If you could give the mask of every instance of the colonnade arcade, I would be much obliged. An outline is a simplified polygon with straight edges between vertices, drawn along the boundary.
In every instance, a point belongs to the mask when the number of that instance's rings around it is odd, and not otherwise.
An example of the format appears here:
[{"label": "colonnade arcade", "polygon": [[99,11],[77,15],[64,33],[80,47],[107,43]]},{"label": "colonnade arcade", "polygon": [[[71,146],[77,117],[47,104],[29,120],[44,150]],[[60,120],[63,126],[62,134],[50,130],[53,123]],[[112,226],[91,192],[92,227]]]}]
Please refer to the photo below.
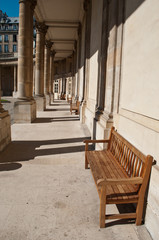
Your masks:
[{"label": "colonnade arcade", "polygon": [[[158,227],[159,221],[159,202],[156,197],[159,192],[158,182],[159,178],[158,162],[159,156],[159,126],[158,96],[159,88],[158,80],[159,72],[158,64],[159,34],[159,1],[143,0],[136,0],[130,1],[126,0],[68,0],[53,0],[49,1],[43,0],[19,0],[19,32],[18,55],[18,68],[14,67],[15,71],[14,78],[14,93],[17,99],[14,108],[14,119],[16,123],[30,123],[35,120],[37,111],[42,111],[62,93],[71,96],[73,101],[80,100],[80,122],[86,124],[92,138],[101,139],[108,138],[112,124],[117,128],[118,132],[145,154],[151,154],[156,160],[156,166],[153,165],[150,190],[150,197],[147,204],[146,225],[149,231],[155,239],[159,239]],[[0,103],[0,152],[11,141],[10,124],[10,118],[8,113]],[[36,21],[36,51],[35,57],[33,61],[33,15]],[[96,149],[103,149],[106,145],[96,144]],[[151,219],[154,219],[152,227]]]}]

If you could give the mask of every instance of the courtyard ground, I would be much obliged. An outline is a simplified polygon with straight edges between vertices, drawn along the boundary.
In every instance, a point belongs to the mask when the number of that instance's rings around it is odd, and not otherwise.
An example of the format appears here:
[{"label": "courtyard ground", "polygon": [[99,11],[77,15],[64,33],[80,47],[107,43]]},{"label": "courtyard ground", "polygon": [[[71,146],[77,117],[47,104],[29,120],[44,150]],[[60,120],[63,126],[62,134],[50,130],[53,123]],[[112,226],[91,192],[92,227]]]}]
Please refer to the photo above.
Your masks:
[{"label": "courtyard ground", "polygon": [[[144,225],[137,227],[132,221],[109,221],[105,229],[99,229],[99,200],[95,185],[90,170],[84,170],[84,147],[83,140],[90,137],[89,133],[86,126],[81,124],[77,115],[70,115],[69,106],[65,101],[55,101],[46,111],[38,113],[36,121],[31,124],[14,124],[11,126],[12,134],[12,142],[0,155],[0,240],[78,240],[141,240],[150,240],[151,238]],[[118,211],[115,204],[107,208],[110,213]]]}]

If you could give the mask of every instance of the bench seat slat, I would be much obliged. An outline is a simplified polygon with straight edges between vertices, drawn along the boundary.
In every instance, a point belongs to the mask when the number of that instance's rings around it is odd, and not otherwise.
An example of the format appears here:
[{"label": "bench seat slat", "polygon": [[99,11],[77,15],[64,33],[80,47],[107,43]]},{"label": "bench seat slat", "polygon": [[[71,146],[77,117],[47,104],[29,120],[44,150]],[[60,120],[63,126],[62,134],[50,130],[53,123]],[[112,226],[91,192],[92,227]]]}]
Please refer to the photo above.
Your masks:
[{"label": "bench seat slat", "polygon": [[[125,172],[120,165],[116,161],[110,151],[87,151],[87,158],[90,165],[90,166],[94,180],[97,186],[97,180],[104,178],[118,178],[116,179],[125,178],[129,178]],[[138,185],[109,185],[106,190],[107,192],[107,203],[111,203],[111,199],[113,201],[119,202],[123,201],[126,202],[133,199],[138,199],[137,190],[138,192]],[[101,188],[97,187],[99,192],[100,194],[100,189]],[[133,201],[136,202],[136,200]]]}]

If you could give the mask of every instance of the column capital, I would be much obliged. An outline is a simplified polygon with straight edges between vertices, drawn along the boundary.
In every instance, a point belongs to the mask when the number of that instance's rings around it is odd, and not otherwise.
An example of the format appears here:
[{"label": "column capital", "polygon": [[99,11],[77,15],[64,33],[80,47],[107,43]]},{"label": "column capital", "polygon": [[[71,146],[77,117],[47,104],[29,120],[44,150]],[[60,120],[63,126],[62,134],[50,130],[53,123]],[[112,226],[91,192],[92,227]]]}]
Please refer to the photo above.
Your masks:
[{"label": "column capital", "polygon": [[37,0],[19,0],[19,4],[22,3],[30,2],[32,4],[36,6],[37,2]]},{"label": "column capital", "polygon": [[84,12],[85,10],[87,12],[89,8],[90,2],[90,0],[84,0],[83,5]]},{"label": "column capital", "polygon": [[37,4],[37,0],[30,0],[31,2],[31,10],[34,11],[35,7]]},{"label": "column capital", "polygon": [[35,25],[37,32],[38,32],[46,34],[48,28],[45,24],[44,22],[37,22],[36,20]]},{"label": "column capital", "polygon": [[45,44],[46,48],[50,48],[51,50],[51,48],[53,44],[54,43],[49,40],[45,40]]},{"label": "column capital", "polygon": [[50,53],[51,57],[55,57],[56,51],[54,50],[53,49]]}]

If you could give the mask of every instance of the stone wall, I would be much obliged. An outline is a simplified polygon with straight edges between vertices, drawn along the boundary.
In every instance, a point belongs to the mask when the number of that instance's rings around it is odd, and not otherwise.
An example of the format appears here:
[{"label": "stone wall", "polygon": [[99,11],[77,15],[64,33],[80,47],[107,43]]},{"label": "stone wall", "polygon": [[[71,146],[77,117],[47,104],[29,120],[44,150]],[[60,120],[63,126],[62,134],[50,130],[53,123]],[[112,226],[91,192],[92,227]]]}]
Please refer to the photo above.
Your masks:
[{"label": "stone wall", "polygon": [[[108,137],[111,126],[114,125],[121,134],[145,154],[151,154],[156,161],[156,165],[153,166],[151,175],[145,219],[145,225],[154,239],[159,239],[159,233],[158,229],[159,221],[159,150],[158,146],[159,144],[159,102],[158,98],[159,86],[158,78],[159,74],[158,60],[159,52],[159,4],[158,0],[151,1],[151,0],[118,1],[118,4],[115,0],[109,1],[100,1],[92,0],[91,21],[89,70],[86,74],[86,83],[87,87],[86,92],[86,106],[84,120],[90,130],[92,138],[100,139]],[[99,145],[95,148],[104,148],[104,145]]]},{"label": "stone wall", "polygon": [[125,19],[123,40],[122,63],[121,82],[120,91],[119,110],[115,117],[115,125],[120,133],[125,137],[145,154],[151,154],[157,162],[157,166],[153,166],[150,183],[145,223],[154,240],[155,239],[159,239],[159,233],[158,229],[159,221],[159,156],[159,124],[158,126],[159,118],[159,102],[158,98],[159,86],[158,78],[159,74],[158,62],[159,50],[159,14],[158,16],[159,8],[159,2],[156,0],[152,1],[149,0],[145,1],[133,1],[134,5],[140,2],[141,4],[132,12],[133,5],[130,1],[126,1],[125,12]]}]

